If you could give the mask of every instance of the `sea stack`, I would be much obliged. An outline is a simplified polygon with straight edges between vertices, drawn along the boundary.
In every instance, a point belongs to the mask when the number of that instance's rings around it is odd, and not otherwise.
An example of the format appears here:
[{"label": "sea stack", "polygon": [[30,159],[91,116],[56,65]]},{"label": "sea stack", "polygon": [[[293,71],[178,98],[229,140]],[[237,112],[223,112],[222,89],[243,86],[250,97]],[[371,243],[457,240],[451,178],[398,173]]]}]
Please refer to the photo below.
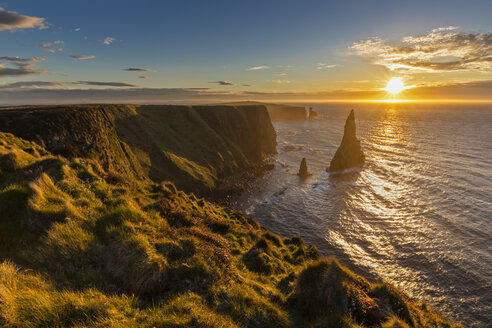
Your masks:
[{"label": "sea stack", "polygon": [[315,119],[317,117],[318,113],[312,109],[312,107],[309,108],[308,117],[310,119]]},{"label": "sea stack", "polygon": [[352,109],[346,121],[345,125],[343,138],[341,144],[337,150],[333,158],[327,171],[331,172],[342,171],[346,169],[363,165],[365,161],[365,156],[361,149],[360,142],[356,137],[356,133],[355,118],[353,109]]},{"label": "sea stack", "polygon": [[313,175],[308,172],[307,167],[306,158],[302,158],[302,159],[299,170],[298,175],[301,177],[307,177]]}]

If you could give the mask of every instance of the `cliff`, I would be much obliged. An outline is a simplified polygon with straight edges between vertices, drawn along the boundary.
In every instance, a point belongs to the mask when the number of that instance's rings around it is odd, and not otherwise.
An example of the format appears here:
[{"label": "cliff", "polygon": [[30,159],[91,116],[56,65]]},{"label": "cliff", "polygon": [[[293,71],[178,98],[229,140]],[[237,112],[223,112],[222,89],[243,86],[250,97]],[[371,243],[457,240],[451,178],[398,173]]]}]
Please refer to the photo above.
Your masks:
[{"label": "cliff", "polygon": [[363,165],[365,161],[365,156],[361,149],[360,142],[356,136],[355,115],[352,109],[346,121],[344,129],[344,133],[341,144],[337,150],[332,160],[331,160],[329,169],[327,171],[333,172],[342,171],[346,169]]},{"label": "cliff", "polygon": [[251,101],[245,101],[243,102],[239,102],[225,103],[228,105],[248,105],[265,106],[267,109],[272,121],[302,121],[306,120],[307,116],[305,107],[299,106],[293,106],[278,104],[266,103]]},{"label": "cliff", "polygon": [[[7,327],[319,327],[456,327],[424,304],[413,302],[401,292],[386,283],[373,283],[351,272],[335,260],[321,258],[314,247],[305,245],[300,237],[282,238],[266,230],[252,219],[230,208],[216,205],[177,190],[171,183],[158,184],[148,180],[116,180],[94,160],[55,156],[37,144],[0,131],[0,326]],[[102,115],[108,111],[94,111],[92,115]],[[189,115],[199,115],[196,111],[188,110]]]},{"label": "cliff", "polygon": [[180,189],[202,194],[231,187],[232,178],[256,170],[262,166],[263,159],[276,151],[276,135],[265,106],[147,106],[125,105],[75,105],[73,106],[48,106],[4,108],[0,110],[0,131],[9,132],[25,139],[33,141],[55,154],[70,158],[81,157],[97,160],[105,170],[137,179],[149,178],[157,182],[165,180],[173,181]]}]

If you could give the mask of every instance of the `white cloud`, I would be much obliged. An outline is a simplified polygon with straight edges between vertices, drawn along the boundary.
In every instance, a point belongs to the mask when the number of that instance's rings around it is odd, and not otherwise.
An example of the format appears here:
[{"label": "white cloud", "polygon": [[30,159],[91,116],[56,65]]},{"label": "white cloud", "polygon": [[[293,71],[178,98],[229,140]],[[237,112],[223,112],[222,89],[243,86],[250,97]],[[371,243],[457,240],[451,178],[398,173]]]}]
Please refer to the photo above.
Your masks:
[{"label": "white cloud", "polygon": [[421,71],[436,72],[466,70],[484,70],[492,68],[492,33],[486,33],[480,34],[453,32],[456,28],[451,26],[443,28],[436,28],[425,35],[403,37],[400,44],[391,44],[377,37],[367,40],[353,43],[351,48],[355,54],[369,59],[375,64],[382,65],[393,71]]},{"label": "white cloud", "polygon": [[277,80],[272,80],[273,83],[282,84],[289,84],[290,82],[289,80],[285,80],[275,79]]},{"label": "white cloud", "polygon": [[103,42],[106,45],[110,45],[113,41],[117,40],[115,38],[111,37],[106,37]]},{"label": "white cloud", "polygon": [[317,63],[317,64],[316,68],[320,70],[323,69],[328,69],[338,67],[338,65],[325,63]]},{"label": "white cloud", "polygon": [[55,41],[53,42],[47,42],[42,44],[41,46],[45,52],[55,53],[57,51],[63,51],[63,41]]},{"label": "white cloud", "polygon": [[74,31],[77,32],[81,30],[81,28],[79,27],[77,28],[75,28]]},{"label": "white cloud", "polygon": [[432,30],[431,32],[434,33],[445,31],[450,31],[455,30],[459,28],[458,26],[450,26],[446,27],[440,27]]},{"label": "white cloud", "polygon": [[268,69],[271,67],[269,66],[264,65],[262,66],[256,66],[245,69],[248,71],[254,71],[259,70]]},{"label": "white cloud", "polygon": [[18,29],[32,28],[43,29],[47,28],[47,26],[44,18],[35,17],[31,16],[27,16],[21,15],[15,12],[7,11],[4,8],[0,7],[0,31],[7,30],[14,31]]}]

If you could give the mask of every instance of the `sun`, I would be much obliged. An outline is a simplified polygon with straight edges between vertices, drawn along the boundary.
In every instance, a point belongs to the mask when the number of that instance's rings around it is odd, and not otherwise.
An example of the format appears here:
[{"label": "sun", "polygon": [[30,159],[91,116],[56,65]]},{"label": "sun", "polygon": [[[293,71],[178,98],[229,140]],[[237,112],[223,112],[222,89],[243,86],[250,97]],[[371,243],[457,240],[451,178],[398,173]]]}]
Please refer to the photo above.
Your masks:
[{"label": "sun", "polygon": [[406,88],[401,78],[393,78],[388,82],[386,87],[385,90],[389,92],[391,94],[395,95],[399,93]]}]

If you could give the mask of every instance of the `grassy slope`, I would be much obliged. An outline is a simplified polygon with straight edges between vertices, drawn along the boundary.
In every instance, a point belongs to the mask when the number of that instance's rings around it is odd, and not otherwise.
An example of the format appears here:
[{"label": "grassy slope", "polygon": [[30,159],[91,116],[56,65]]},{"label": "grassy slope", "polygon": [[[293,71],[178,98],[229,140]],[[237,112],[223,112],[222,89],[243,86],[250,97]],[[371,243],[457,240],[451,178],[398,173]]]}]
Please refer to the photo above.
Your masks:
[{"label": "grassy slope", "polygon": [[299,237],[283,239],[262,228],[252,219],[229,208],[218,206],[179,191],[171,184],[157,184],[107,173],[95,162],[85,159],[66,159],[54,156],[39,146],[5,133],[0,133],[0,326],[9,327],[315,327],[355,327],[375,325],[386,327],[447,327],[454,326],[423,304],[411,302],[399,291],[384,283],[371,283],[347,270],[335,260],[319,258],[316,248],[306,246]]},{"label": "grassy slope", "polygon": [[66,157],[81,157],[95,159],[107,170],[142,178],[149,177],[155,181],[172,180],[183,190],[205,193],[211,190],[217,190],[224,186],[223,179],[232,176],[260,165],[264,156],[275,152],[276,142],[276,134],[264,106],[148,106],[126,105],[70,105],[68,106],[34,106],[0,109],[0,130],[45,145],[46,149]]}]

